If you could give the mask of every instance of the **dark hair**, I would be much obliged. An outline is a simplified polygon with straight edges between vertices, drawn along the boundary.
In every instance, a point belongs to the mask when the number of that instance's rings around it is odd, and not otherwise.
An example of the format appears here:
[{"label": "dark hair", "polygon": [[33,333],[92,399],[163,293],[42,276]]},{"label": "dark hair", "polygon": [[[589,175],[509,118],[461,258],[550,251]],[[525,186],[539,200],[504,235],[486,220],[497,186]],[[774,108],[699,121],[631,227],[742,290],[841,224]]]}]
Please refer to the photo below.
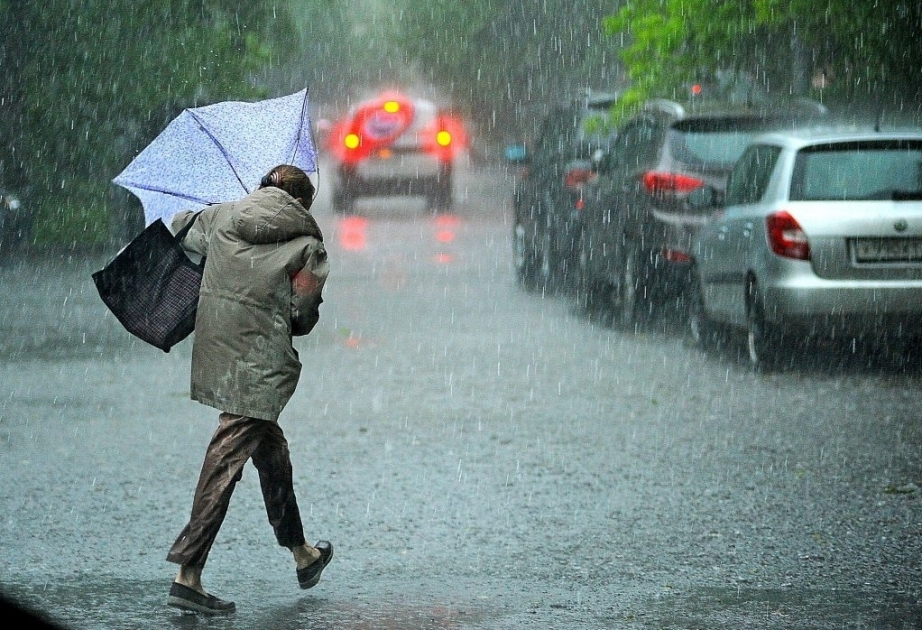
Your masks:
[{"label": "dark hair", "polygon": [[308,209],[312,202],[315,189],[307,174],[301,169],[292,165],[283,164],[275,167],[261,179],[260,187],[276,187],[283,190],[296,199],[301,199],[302,204]]}]

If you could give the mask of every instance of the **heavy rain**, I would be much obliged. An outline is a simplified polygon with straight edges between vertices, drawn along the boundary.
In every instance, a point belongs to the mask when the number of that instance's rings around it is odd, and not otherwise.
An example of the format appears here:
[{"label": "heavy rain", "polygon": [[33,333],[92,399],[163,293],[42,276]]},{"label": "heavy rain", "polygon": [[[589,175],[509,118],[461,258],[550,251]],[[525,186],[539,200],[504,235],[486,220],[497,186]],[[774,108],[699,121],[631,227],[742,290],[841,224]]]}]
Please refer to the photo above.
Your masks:
[{"label": "heavy rain", "polygon": [[[0,2],[0,196],[0,602],[6,619],[58,629],[191,627],[310,629],[330,628],[921,629],[922,623],[922,127],[922,5],[914,2],[647,0],[471,0],[451,3],[373,0],[21,2]],[[300,590],[295,564],[268,524],[257,470],[247,463],[202,576],[208,591],[236,602],[236,613],[211,619],[166,605],[176,567],[165,558],[188,515],[204,452],[222,411],[189,399],[194,333],[165,352],[129,332],[102,300],[92,277],[153,221],[148,189],[112,183],[182,112],[228,102],[263,103],[305,90],[316,197],[310,206],[330,262],[318,322],[309,335],[289,337],[302,366],[298,387],[281,414],[306,541],[331,540],[337,551],[316,587]],[[147,173],[156,188],[169,170],[193,173],[166,213],[237,199],[258,188],[272,140],[303,119],[261,120],[236,162],[255,165],[232,198],[203,198],[205,151],[181,146]]]}]

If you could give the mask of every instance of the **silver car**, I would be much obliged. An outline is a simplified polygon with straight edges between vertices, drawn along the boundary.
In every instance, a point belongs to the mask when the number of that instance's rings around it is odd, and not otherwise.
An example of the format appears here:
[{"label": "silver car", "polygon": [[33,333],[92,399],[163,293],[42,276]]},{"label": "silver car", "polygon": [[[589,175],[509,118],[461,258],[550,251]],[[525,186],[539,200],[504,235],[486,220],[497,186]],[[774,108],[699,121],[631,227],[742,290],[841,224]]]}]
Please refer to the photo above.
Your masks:
[{"label": "silver car", "polygon": [[703,345],[715,339],[715,333],[728,326],[746,330],[749,359],[754,367],[768,369],[778,365],[780,357],[791,357],[805,336],[868,336],[897,335],[911,339],[922,334],[922,132],[865,132],[817,130],[760,136],[751,143],[730,174],[724,204],[698,234],[694,246],[694,287],[690,320],[692,336]]}]

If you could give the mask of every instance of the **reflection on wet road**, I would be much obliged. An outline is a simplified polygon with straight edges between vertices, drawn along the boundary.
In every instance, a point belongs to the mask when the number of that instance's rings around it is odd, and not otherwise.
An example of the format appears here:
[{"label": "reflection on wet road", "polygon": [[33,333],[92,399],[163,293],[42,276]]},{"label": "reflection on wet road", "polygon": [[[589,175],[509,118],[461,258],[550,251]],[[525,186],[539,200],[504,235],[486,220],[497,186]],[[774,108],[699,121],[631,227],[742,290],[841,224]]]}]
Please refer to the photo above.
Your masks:
[{"label": "reflection on wet road", "polygon": [[838,629],[844,627],[918,630],[922,612],[922,435],[918,399],[922,370],[903,364],[823,350],[797,369],[767,376],[751,373],[739,349],[705,356],[668,317],[631,334],[588,320],[566,295],[530,294],[517,286],[512,273],[509,180],[499,171],[476,169],[458,180],[453,212],[433,215],[417,200],[362,200],[351,215],[334,214],[322,192],[314,211],[325,235],[332,266],[316,330],[296,343],[304,369],[299,389],[280,419],[290,443],[298,496],[309,539],[331,539],[338,555],[309,594],[298,589],[290,555],[275,545],[253,468],[246,468],[205,572],[205,588],[237,602],[238,614],[221,620],[186,618],[163,605],[174,569],[163,557],[185,519],[202,454],[218,413],[188,400],[190,343],[185,341],[167,355],[130,338],[99,302],[89,276],[106,258],[64,252],[0,264],[4,298],[0,338],[0,591],[76,630],[123,628],[447,628],[492,630],[614,628]]}]

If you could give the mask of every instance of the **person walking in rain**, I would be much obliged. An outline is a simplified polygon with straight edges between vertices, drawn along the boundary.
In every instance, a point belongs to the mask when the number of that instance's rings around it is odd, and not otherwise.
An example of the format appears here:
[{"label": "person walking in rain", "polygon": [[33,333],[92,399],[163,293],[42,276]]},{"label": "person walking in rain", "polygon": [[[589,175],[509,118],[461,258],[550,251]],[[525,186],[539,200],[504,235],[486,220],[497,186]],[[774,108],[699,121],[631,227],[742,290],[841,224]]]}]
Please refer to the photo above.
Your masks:
[{"label": "person walking in rain", "polygon": [[192,503],[191,516],[167,554],[167,560],[180,565],[166,603],[191,613],[217,614],[234,612],[235,604],[208,593],[202,585],[201,574],[228,508],[233,490],[250,458],[257,470],[269,521],[279,544],[292,552],[301,589],[314,587],[333,556],[333,547],[327,540],[307,545],[294,490],[289,448],[277,419],[296,389],[301,365],[291,337],[308,334],[318,321],[321,293],[329,268],[320,229],[309,211],[315,189],[304,171],[292,165],[278,165],[263,177],[259,188],[240,200],[209,207],[197,214],[188,211],[177,213],[170,222],[174,233],[195,220],[183,242],[184,249],[206,257],[192,352],[191,399],[220,410],[219,423],[207,449]]}]

